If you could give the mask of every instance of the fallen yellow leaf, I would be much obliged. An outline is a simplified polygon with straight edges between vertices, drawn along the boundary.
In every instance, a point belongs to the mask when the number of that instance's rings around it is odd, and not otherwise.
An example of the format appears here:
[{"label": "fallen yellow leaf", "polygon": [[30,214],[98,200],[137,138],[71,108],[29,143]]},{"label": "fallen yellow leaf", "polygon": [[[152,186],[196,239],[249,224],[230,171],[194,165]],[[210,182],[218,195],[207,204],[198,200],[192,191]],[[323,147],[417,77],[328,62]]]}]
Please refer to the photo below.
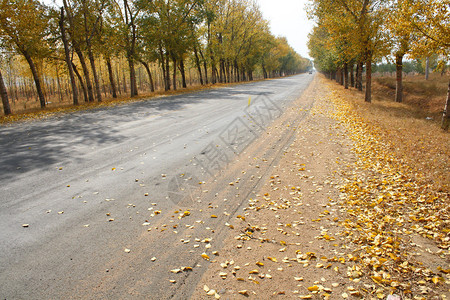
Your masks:
[{"label": "fallen yellow leaf", "polygon": [[318,291],[319,289],[320,288],[316,285],[306,288],[310,291]]}]

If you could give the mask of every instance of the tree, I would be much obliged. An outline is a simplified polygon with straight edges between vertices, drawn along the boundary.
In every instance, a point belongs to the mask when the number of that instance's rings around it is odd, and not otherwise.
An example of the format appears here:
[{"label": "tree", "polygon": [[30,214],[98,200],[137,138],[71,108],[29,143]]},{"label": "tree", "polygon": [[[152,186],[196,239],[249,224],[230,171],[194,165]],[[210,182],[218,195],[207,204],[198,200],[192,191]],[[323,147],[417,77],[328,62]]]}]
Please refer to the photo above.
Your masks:
[{"label": "tree", "polygon": [[[413,57],[427,57],[434,53],[442,55],[448,59],[450,55],[450,24],[448,21],[450,18],[450,7],[448,1],[432,0],[405,0],[407,5],[412,9],[409,27],[416,37],[411,44]],[[442,129],[448,131],[450,124],[450,78],[449,83],[447,97],[443,113],[441,125]]]},{"label": "tree", "polygon": [[127,0],[123,0],[123,8],[124,14],[121,13],[122,16],[121,21],[122,22],[121,31],[125,44],[126,57],[128,62],[130,75],[130,96],[134,97],[138,95],[135,67],[136,51],[136,46],[138,34],[137,20],[141,12],[140,7],[135,5],[132,1]]},{"label": "tree", "polygon": [[44,59],[48,54],[50,49],[47,42],[47,27],[48,17],[45,7],[35,0],[1,0],[0,5],[0,25],[2,37],[6,44],[24,57],[28,64],[33,76],[41,108],[46,107],[46,102],[40,76],[35,60]]},{"label": "tree", "polygon": [[114,58],[120,57],[125,48],[125,42],[124,33],[121,31],[124,29],[121,16],[121,14],[116,11],[121,8],[117,3],[111,2],[104,2],[105,11],[102,15],[100,26],[96,25],[97,39],[96,37],[97,45],[97,51],[105,60],[107,66],[109,82],[111,87],[111,91],[113,98],[117,98],[117,91],[119,87],[119,81],[115,82],[112,62]]},{"label": "tree", "polygon": [[337,80],[347,88],[349,87],[348,69],[350,63],[360,58],[362,53],[360,40],[357,38],[361,33],[358,26],[355,26],[355,14],[348,8],[348,4],[344,1],[344,5],[327,1],[315,1],[309,13],[311,18],[315,18],[323,29],[327,31],[328,39],[324,45],[328,50],[334,52],[334,62],[337,70]]},{"label": "tree", "polygon": [[69,75],[71,83],[73,96],[73,103],[74,105],[78,105],[78,92],[76,84],[72,62],[70,55],[70,52],[68,42],[66,35],[66,31],[64,22],[65,20],[64,11],[64,7],[61,7],[60,10],[61,11],[60,15],[59,26],[60,26],[61,38],[63,42],[64,47],[65,59],[69,72]]},{"label": "tree", "polygon": [[409,21],[411,17],[411,8],[405,0],[396,0],[391,3],[388,9],[385,28],[390,34],[391,39],[390,39],[392,50],[392,54],[395,58],[396,72],[396,87],[395,102],[403,102],[403,57],[410,52],[410,47],[411,31],[409,27]]},{"label": "tree", "polygon": [[[172,61],[172,80],[173,88],[176,89],[176,76],[179,69],[182,79],[182,86],[186,88],[185,63],[186,57],[190,51],[195,51],[198,59],[198,49],[199,42],[195,33],[196,29],[203,20],[202,10],[203,1],[197,0],[174,0],[170,1],[157,0],[149,2],[147,1],[137,2],[146,14],[141,18],[142,36],[143,38],[139,45],[141,60],[148,73],[149,69],[145,65],[149,59],[151,61],[158,60],[162,69],[166,91],[171,88],[170,73],[170,61]],[[201,63],[198,60],[197,67]]]},{"label": "tree", "polygon": [[338,4],[355,22],[357,30],[355,37],[355,44],[360,50],[360,55],[364,58],[366,67],[366,79],[365,102],[371,102],[372,65],[374,59],[384,56],[386,53],[386,32],[380,28],[386,15],[386,7],[382,7],[385,1],[379,0],[365,0],[361,1],[349,0],[339,0]]},{"label": "tree", "polygon": [[[7,89],[0,69],[0,96],[2,101],[4,114],[7,115],[11,114],[11,110],[9,101]],[[2,35],[1,31],[1,27],[0,29],[0,39]],[[1,48],[1,38],[0,40],[0,50]],[[1,59],[0,61],[1,63]]]},{"label": "tree", "polygon": [[85,83],[87,91],[87,100],[85,97],[85,101],[93,102],[94,100],[92,82],[91,84],[90,73],[82,50],[83,40],[83,29],[81,16],[79,7],[74,5],[78,3],[71,3],[67,0],[63,0],[64,8],[66,12],[69,25],[68,31],[72,45],[77,55],[81,65],[84,75]]},{"label": "tree", "polygon": [[102,22],[103,12],[107,4],[107,0],[93,0],[95,1],[81,0],[81,9],[83,18],[84,32],[84,39],[94,79],[97,101],[101,103],[102,99],[99,81],[97,73],[93,50],[93,45],[94,38],[99,36],[99,28]]},{"label": "tree", "polygon": [[337,61],[337,57],[335,54],[333,49],[328,49],[328,43],[326,42],[330,40],[330,35],[326,27],[320,24],[313,28],[313,32],[309,34],[308,47],[310,51],[310,54],[314,59],[315,68],[322,72],[327,73],[330,79],[334,79],[337,67],[335,61]]},{"label": "tree", "polygon": [[4,114],[7,115],[11,114],[11,110],[8,97],[6,86],[5,86],[2,74],[0,69],[0,94],[2,101]]},{"label": "tree", "polygon": [[[386,32],[380,28],[386,15],[386,1],[380,0],[340,0],[336,1],[318,0],[314,0],[309,12],[310,18],[314,18],[327,33],[331,40],[327,47],[328,51],[332,51],[338,60],[336,67],[346,69],[349,62],[354,60],[358,61],[357,68],[357,78],[358,88],[362,89],[360,77],[362,73],[362,63],[364,60],[366,67],[366,81],[365,102],[371,102],[371,89],[372,67],[373,60],[386,54]],[[342,71],[338,71],[339,78]],[[310,49],[315,46],[310,44]]]}]

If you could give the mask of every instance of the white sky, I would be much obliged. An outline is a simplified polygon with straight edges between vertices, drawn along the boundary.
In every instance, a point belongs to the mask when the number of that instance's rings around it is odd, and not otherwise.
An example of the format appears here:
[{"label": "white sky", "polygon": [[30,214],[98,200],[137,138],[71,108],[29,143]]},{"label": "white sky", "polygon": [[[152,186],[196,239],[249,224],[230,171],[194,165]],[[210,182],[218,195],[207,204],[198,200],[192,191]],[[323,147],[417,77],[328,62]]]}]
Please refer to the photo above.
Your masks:
[{"label": "white sky", "polygon": [[308,53],[309,51],[307,47],[308,35],[311,31],[313,27],[313,22],[309,21],[306,14],[306,10],[305,6],[308,0],[257,0],[260,6],[262,12],[265,19],[269,21],[272,33],[277,36],[285,36],[290,44],[294,49],[298,53],[303,57],[310,58]]}]

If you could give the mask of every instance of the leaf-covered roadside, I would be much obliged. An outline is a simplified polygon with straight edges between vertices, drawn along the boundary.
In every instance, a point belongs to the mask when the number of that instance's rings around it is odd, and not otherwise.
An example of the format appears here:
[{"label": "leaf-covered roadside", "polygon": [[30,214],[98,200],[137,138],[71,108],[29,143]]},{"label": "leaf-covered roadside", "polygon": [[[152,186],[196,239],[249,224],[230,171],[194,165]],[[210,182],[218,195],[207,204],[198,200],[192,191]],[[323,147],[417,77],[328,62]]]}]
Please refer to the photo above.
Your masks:
[{"label": "leaf-covered roadside", "polygon": [[[341,234],[346,237],[346,242],[362,272],[369,276],[378,285],[406,298],[425,299],[441,299],[442,295],[449,292],[449,262],[450,228],[449,211],[450,195],[444,190],[440,190],[431,183],[426,184],[417,180],[417,170],[389,150],[395,142],[384,139],[385,134],[381,127],[364,119],[355,112],[354,104],[346,100],[339,92],[334,91],[331,99],[337,110],[333,117],[345,128],[348,135],[354,143],[352,150],[358,158],[355,164],[349,166],[343,175],[348,180],[341,188],[341,206],[348,213],[348,218],[340,223],[342,227]],[[427,253],[440,259],[428,261],[427,256],[419,252],[424,246]],[[380,290],[379,299],[384,297]]]}]

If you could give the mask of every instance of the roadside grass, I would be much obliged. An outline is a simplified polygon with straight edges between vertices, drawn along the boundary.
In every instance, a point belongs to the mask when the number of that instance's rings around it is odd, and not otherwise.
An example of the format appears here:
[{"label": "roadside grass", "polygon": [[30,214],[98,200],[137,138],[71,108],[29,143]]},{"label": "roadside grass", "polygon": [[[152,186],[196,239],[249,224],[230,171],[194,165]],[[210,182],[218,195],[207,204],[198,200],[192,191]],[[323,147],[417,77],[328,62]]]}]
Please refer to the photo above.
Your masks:
[{"label": "roadside grass", "polygon": [[[413,170],[417,180],[423,183],[432,185],[435,190],[450,194],[450,133],[440,130],[440,115],[445,103],[446,93],[445,87],[448,83],[448,77],[442,77],[433,74],[429,81],[425,81],[423,76],[406,78],[405,90],[406,98],[403,104],[394,102],[395,88],[395,78],[375,78],[373,101],[369,103],[364,102],[364,94],[354,89],[345,90],[340,84],[334,83],[336,91],[351,102],[357,113],[364,119],[380,128],[381,136],[389,150]],[[425,119],[432,116],[433,120]],[[391,89],[393,81],[394,90]]]}]

